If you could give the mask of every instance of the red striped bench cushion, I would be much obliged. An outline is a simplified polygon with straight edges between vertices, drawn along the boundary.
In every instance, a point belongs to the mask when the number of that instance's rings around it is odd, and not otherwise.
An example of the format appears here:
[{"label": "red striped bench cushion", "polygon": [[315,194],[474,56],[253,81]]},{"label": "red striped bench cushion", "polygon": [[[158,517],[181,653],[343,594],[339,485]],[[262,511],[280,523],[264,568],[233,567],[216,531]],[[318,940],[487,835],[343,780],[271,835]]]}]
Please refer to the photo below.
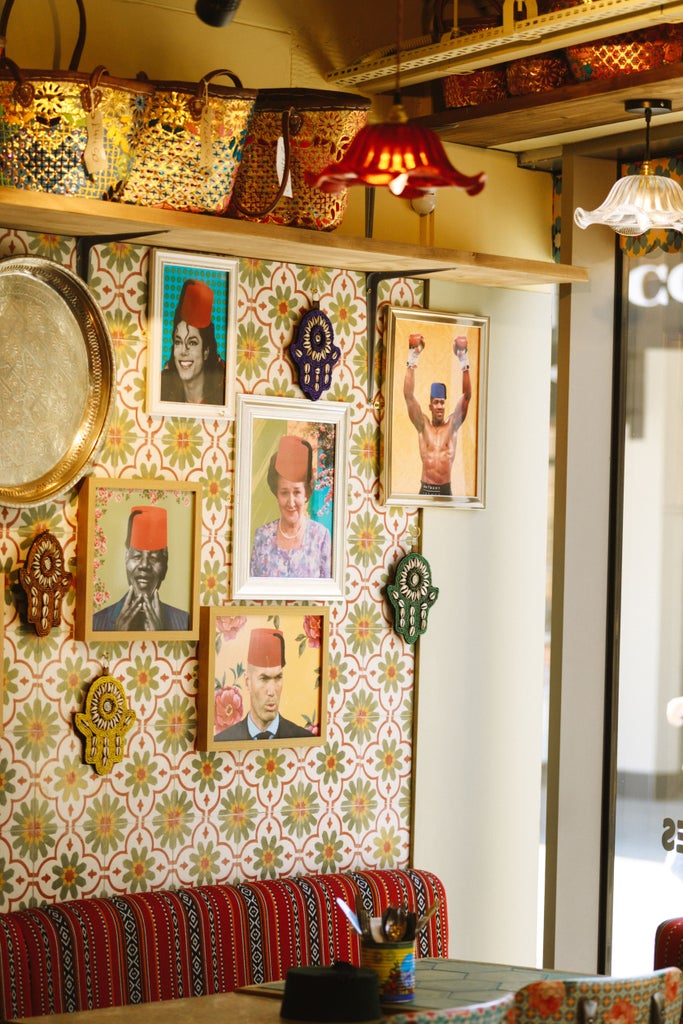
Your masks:
[{"label": "red striped bench cushion", "polygon": [[339,874],[300,876],[248,883],[208,885],[185,889],[76,900],[0,915],[0,1015],[7,1017],[40,1015],[230,991],[244,984],[282,979],[290,966],[331,964],[335,959],[360,963],[359,940],[335,903],[338,896],[353,906],[358,892],[369,914],[377,917],[388,904],[404,904],[422,914],[437,896],[442,904],[419,939],[418,956],[448,956],[448,924],[445,894],[441,882],[429,872],[408,870],[370,870]]},{"label": "red striped bench cushion", "polygon": [[0,914],[0,1017],[10,1018],[19,1017],[33,1013],[32,1005],[29,956],[22,928],[17,914]]}]

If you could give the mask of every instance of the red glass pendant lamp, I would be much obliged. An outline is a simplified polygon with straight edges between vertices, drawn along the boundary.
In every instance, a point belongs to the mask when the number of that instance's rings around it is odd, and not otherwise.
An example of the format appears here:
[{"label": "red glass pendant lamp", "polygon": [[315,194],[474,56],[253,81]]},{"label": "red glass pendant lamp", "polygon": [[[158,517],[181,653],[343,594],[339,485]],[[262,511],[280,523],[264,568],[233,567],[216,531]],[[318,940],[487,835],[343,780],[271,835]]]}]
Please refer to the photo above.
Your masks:
[{"label": "red glass pendant lamp", "polygon": [[434,131],[411,123],[402,104],[400,86],[400,48],[402,17],[402,0],[398,0],[398,34],[396,50],[396,89],[388,121],[365,126],[353,140],[342,159],[328,166],[310,183],[326,192],[335,192],[356,184],[378,187],[387,187],[396,195],[406,199],[416,199],[438,187],[458,187],[473,196],[481,192],[485,184],[485,175],[481,173],[471,176],[464,175],[450,164],[442,143]]}]

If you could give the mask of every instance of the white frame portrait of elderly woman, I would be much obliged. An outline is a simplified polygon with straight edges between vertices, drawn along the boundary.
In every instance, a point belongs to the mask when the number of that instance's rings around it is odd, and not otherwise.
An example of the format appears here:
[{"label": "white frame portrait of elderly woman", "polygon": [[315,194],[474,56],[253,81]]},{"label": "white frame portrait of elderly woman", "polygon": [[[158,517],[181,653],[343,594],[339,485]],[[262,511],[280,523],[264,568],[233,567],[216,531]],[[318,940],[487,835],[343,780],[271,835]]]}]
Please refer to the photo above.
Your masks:
[{"label": "white frame portrait of elderly woman", "polygon": [[232,598],[334,600],[344,596],[346,495],[348,483],[347,462],[350,413],[347,404],[245,395],[237,395],[236,484]]},{"label": "white frame portrait of elderly woman", "polygon": [[234,418],[236,358],[236,320],[238,259],[197,255],[154,249],[150,257],[149,336],[146,397],[148,414],[202,418]]}]

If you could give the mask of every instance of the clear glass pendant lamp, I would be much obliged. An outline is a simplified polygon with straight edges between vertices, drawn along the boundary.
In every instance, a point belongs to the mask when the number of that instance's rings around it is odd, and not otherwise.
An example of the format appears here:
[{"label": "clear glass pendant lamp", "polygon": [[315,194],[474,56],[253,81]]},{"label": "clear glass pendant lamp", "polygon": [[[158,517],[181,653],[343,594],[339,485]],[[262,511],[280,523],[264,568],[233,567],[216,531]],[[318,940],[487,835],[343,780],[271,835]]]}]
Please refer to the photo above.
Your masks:
[{"label": "clear glass pendant lamp", "polygon": [[576,223],[582,230],[593,224],[604,224],[619,234],[629,236],[636,236],[653,229],[683,231],[683,190],[677,182],[666,176],[653,173],[650,160],[650,121],[653,114],[671,110],[671,102],[667,100],[635,100],[625,102],[626,110],[644,114],[646,121],[645,158],[639,173],[622,177],[613,186],[603,203],[591,212],[578,207],[573,215]]}]

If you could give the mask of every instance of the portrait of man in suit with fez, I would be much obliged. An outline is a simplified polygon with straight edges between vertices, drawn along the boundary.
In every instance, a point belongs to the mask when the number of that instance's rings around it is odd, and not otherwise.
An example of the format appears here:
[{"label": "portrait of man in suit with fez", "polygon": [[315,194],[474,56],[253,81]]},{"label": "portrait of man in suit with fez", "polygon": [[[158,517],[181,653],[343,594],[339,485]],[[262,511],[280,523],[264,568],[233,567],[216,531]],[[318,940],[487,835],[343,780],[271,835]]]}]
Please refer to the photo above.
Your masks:
[{"label": "portrait of man in suit with fez", "polygon": [[215,741],[249,740],[268,740],[277,738],[310,737],[311,733],[303,727],[289,720],[280,714],[279,709],[283,688],[286,662],[285,639],[281,630],[268,628],[253,628],[250,634],[244,681],[250,705],[247,715],[235,724],[223,730],[214,736]]}]

